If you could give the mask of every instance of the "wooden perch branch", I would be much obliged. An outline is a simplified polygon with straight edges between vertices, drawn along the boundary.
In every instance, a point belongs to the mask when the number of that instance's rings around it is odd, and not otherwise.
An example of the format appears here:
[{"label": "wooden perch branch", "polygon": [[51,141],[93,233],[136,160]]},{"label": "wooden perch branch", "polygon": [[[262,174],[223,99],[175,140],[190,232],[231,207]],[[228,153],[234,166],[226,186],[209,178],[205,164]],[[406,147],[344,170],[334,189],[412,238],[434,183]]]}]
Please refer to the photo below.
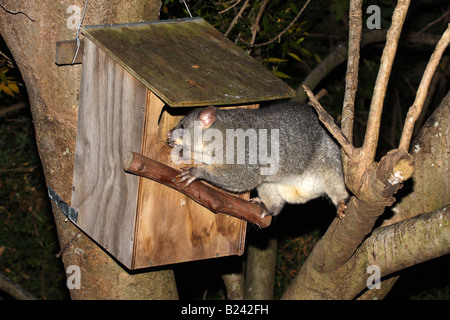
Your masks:
[{"label": "wooden perch branch", "polygon": [[408,151],[410,144],[414,126],[421,113],[428,91],[432,79],[443,53],[449,44],[450,42],[450,23],[436,47],[425,70],[418,89],[415,100],[408,112],[406,117],[400,142],[399,147],[400,150]]},{"label": "wooden perch branch", "polygon": [[341,146],[344,151],[349,157],[353,155],[354,149],[353,145],[349,142],[347,138],[342,132],[336,124],[335,124],[333,119],[320,104],[313,94],[309,88],[303,85],[303,87],[309,98],[314,108],[318,114],[320,120],[338,142]]},{"label": "wooden perch branch", "polygon": [[195,181],[187,188],[184,187],[185,183],[180,183],[177,177],[180,172],[166,165],[137,153],[129,152],[123,159],[123,166],[125,171],[131,173],[159,182],[182,193],[215,213],[223,213],[245,220],[262,228],[269,226],[271,222],[271,216],[260,217],[265,210],[259,205],[219,191],[208,186],[200,181]]}]

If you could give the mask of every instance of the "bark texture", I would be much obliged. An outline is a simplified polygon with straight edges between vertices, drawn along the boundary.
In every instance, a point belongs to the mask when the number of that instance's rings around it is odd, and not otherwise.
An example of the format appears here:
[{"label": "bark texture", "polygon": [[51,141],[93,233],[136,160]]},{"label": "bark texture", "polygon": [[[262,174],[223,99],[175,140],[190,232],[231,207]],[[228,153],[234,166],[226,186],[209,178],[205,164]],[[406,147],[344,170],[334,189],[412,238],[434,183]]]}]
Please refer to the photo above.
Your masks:
[{"label": "bark texture", "polygon": [[[81,65],[56,66],[55,61],[56,41],[75,39],[77,18],[81,17],[85,1],[43,1],[7,0],[2,2],[3,6],[11,12],[23,12],[27,14],[12,14],[4,10],[0,10],[0,31],[14,58],[21,72],[29,95],[39,154],[43,167],[47,185],[51,186],[66,202],[70,203],[79,93],[81,72]],[[64,217],[54,204],[53,210],[61,248],[70,242],[62,256],[66,268],[70,265],[78,265],[81,269],[81,289],[71,290],[71,298],[76,299],[163,299],[178,298],[173,274],[171,270],[159,270],[146,273],[130,274],[104,251],[82,233],[75,237],[79,230],[70,223],[66,223]],[[161,1],[151,0],[101,0],[89,2],[83,25],[133,22],[157,19]]]},{"label": "bark texture", "polygon": [[[349,205],[345,219],[350,221],[335,220],[317,245],[284,295],[283,299],[353,299],[367,289],[368,267],[373,265],[379,266],[382,278],[413,265],[450,253],[450,245],[449,202],[450,198],[449,185],[448,156],[450,152],[448,137],[450,92],[424,126],[416,140],[412,145],[412,152],[416,167],[412,180],[414,187],[394,208],[394,216],[384,222],[382,226],[372,232],[369,227],[376,221],[372,218],[382,213],[381,206],[378,214],[374,211],[376,207],[353,198]],[[368,290],[360,297],[364,299],[383,298],[393,286],[397,277],[392,277],[381,283],[381,290]],[[359,244],[354,234],[370,233],[370,236]],[[353,253],[345,248],[358,248]],[[360,228],[369,228],[364,231]]]},{"label": "bark texture", "polygon": [[[386,40],[374,89],[363,146],[355,149],[351,143],[351,130],[354,117],[354,105],[353,92],[346,92],[345,112],[342,121],[345,125],[345,135],[331,121],[327,122],[320,104],[305,86],[305,90],[324,125],[342,146],[345,154],[344,171],[346,185],[354,195],[348,205],[344,220],[335,219],[323,237],[316,245],[308,259],[284,295],[284,299],[353,299],[367,286],[367,266],[378,266],[380,273],[384,276],[417,263],[448,253],[450,249],[448,239],[448,208],[444,207],[437,211],[416,219],[406,220],[404,215],[396,224],[373,233],[374,224],[384,211],[394,203],[396,193],[413,174],[415,169],[413,156],[406,150],[410,142],[412,129],[422,108],[432,77],[445,49],[450,41],[450,26],[444,33],[431,56],[417,93],[415,103],[410,108],[399,148],[391,150],[378,162],[374,161],[378,143],[384,99],[402,28],[410,2],[409,0],[399,0],[392,16],[392,22],[386,36]],[[358,41],[361,24],[361,3],[357,0],[351,0],[350,48],[355,47]],[[348,68],[346,91],[354,91],[352,83],[355,79],[356,71]],[[440,174],[448,175],[448,166],[439,168]],[[358,50],[349,51],[357,61]],[[442,157],[449,152],[446,145],[443,153],[437,153]],[[446,194],[444,204],[448,205],[448,194]],[[435,127],[441,125],[437,120]],[[444,127],[449,126],[446,120]]]}]

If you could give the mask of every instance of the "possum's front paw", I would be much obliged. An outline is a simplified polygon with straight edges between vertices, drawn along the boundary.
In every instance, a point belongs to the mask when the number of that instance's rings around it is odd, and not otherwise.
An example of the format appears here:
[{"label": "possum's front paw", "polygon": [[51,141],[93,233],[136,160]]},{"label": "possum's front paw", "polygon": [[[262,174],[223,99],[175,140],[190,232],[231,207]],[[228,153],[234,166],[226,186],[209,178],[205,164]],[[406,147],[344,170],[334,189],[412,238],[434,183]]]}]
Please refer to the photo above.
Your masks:
[{"label": "possum's front paw", "polygon": [[180,169],[183,171],[176,177],[179,177],[181,182],[187,181],[184,187],[185,188],[189,187],[191,183],[197,179],[197,178],[195,175],[195,167],[190,167],[192,168],[184,168]]}]

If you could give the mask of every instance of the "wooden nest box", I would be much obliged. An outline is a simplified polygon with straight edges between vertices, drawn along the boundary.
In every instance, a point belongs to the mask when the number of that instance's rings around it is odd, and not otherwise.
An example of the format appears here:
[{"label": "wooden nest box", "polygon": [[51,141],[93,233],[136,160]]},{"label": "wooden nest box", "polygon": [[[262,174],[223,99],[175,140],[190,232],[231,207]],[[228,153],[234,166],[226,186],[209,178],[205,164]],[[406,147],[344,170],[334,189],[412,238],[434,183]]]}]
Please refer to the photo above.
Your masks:
[{"label": "wooden nest box", "polygon": [[165,142],[167,133],[191,108],[208,105],[258,107],[258,101],[286,98],[294,95],[294,91],[202,19],[196,18],[131,24],[84,27],[84,53],[80,94],[71,206],[79,212],[75,224],[128,268],[134,269],[216,257],[243,254],[247,222],[224,214],[214,214],[181,193],[157,182],[127,173],[123,170],[122,159],[129,151],[140,153],[154,160],[178,169],[171,161],[171,150]]}]

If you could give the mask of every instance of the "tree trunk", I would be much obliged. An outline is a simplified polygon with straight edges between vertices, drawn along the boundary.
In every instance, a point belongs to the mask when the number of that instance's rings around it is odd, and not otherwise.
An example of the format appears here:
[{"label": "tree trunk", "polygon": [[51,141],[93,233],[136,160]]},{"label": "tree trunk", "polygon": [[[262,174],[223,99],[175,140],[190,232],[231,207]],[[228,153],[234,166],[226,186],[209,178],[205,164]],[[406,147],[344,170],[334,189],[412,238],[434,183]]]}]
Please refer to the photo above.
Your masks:
[{"label": "tree trunk", "polygon": [[245,291],[244,295],[246,300],[269,300],[273,299],[275,280],[276,254],[277,254],[277,239],[270,234],[270,232],[259,232],[259,234],[254,234],[253,237],[249,237],[248,242],[245,278]]},{"label": "tree trunk", "polygon": [[[408,194],[404,197],[392,208],[393,216],[387,220],[383,221],[382,226],[387,226],[427,212],[435,211],[447,205],[450,201],[450,179],[448,169],[449,165],[450,145],[449,125],[450,121],[450,90],[438,107],[425,123],[411,145],[410,152],[413,156],[415,165],[415,172],[410,183],[406,185],[404,189]],[[399,275],[381,281],[381,290],[367,290],[359,299],[381,299],[389,293],[392,287],[398,279]]]},{"label": "tree trunk", "polygon": [[[415,162],[415,169],[413,177],[414,191],[402,199],[394,209],[395,215],[376,230],[362,243],[354,254],[336,268],[329,267],[339,255],[338,251],[343,241],[333,241],[332,237],[334,233],[346,234],[350,239],[355,230],[350,229],[346,232],[339,232],[338,225],[342,223],[337,220],[331,225],[326,234],[320,241],[326,242],[327,246],[318,244],[282,298],[287,299],[353,299],[363,290],[367,288],[368,267],[374,265],[380,267],[380,275],[383,277],[410,266],[450,253],[449,237],[450,231],[449,203],[450,195],[448,168],[449,146],[449,123],[450,91],[440,105],[426,123],[415,141],[411,146]],[[389,278],[387,283],[381,285],[381,290],[370,290],[363,294],[362,298],[383,298],[392,287],[396,278]],[[361,218],[360,210],[352,210],[352,219]],[[310,259],[315,255],[317,259]],[[355,249],[359,245],[355,243]]]},{"label": "tree trunk", "polygon": [[[55,66],[55,41],[74,39],[85,1],[45,1],[3,0],[2,4],[6,10],[0,10],[0,31],[14,58],[21,72],[28,92],[35,129],[38,149],[45,175],[46,184],[52,187],[66,202],[70,203],[77,120],[78,100],[81,72],[81,65]],[[81,232],[77,237],[78,229],[70,223],[66,222],[60,210],[53,204],[53,211],[61,247],[66,247],[61,256],[66,267],[73,265],[80,267],[81,273],[81,289],[71,289],[71,298],[76,299],[165,299],[178,298],[172,270],[161,270],[144,273],[130,274],[104,251]],[[83,25],[132,22],[157,19],[161,1],[153,0],[96,0],[88,3]]]},{"label": "tree trunk", "polygon": [[394,208],[395,215],[384,223],[384,225],[390,224],[427,212],[433,211],[443,207],[450,202],[450,178],[448,169],[450,162],[450,134],[449,130],[450,116],[450,90],[438,107],[426,122],[412,144],[410,152],[414,156],[415,172],[410,186],[414,190],[403,198]]}]

